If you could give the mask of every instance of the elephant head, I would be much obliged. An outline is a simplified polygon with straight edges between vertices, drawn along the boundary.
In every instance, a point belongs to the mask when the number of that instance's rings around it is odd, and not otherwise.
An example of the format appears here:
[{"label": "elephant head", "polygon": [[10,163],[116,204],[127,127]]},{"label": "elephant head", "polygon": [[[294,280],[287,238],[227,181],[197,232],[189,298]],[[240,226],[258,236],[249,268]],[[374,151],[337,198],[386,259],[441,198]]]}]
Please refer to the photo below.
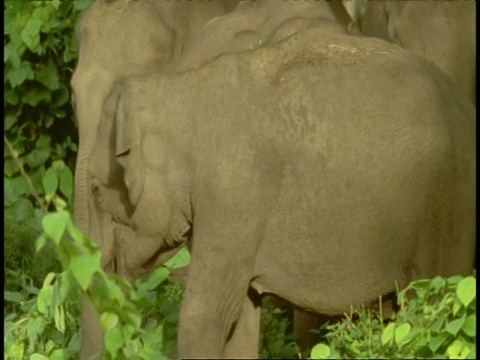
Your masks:
[{"label": "elephant head", "polygon": [[378,37],[398,45],[430,60],[449,76],[460,89],[469,96],[470,100],[475,104],[476,44],[475,18],[476,1],[471,1],[368,1],[364,17],[361,23],[361,30],[365,35]]},{"label": "elephant head", "polygon": [[191,68],[195,68],[212,59],[222,54],[245,51],[270,44],[283,39],[309,26],[318,19],[329,19],[332,25],[346,29],[352,20],[341,1],[333,1],[329,2],[323,1],[298,1],[256,0],[254,1],[244,1],[239,4],[234,11],[223,16],[212,19],[197,35],[180,60],[177,67],[177,71],[183,71]]},{"label": "elephant head", "polygon": [[[113,220],[121,218],[126,221],[132,210],[123,181],[122,169],[116,161],[112,141],[112,122],[102,122],[102,111],[116,81],[125,76],[155,73],[167,70],[169,64],[176,61],[194,33],[213,17],[220,16],[237,4],[236,0],[226,1],[203,1],[173,2],[161,0],[150,1],[146,0],[135,1],[123,0],[116,1],[106,0],[93,1],[77,30],[79,48],[79,59],[71,81],[74,104],[78,121],[79,137],[79,149],[75,174],[75,222],[82,232],[98,243],[104,251],[104,266],[109,266],[112,260],[108,258],[112,245]],[[81,359],[88,358],[101,351],[103,341],[100,328],[94,312],[84,300],[84,326]],[[98,136],[104,136],[104,141],[98,141]]]},{"label": "elephant head", "polygon": [[[158,122],[154,109],[153,103],[157,98],[148,92],[148,83],[145,87],[141,81],[125,79],[118,84],[117,89],[119,93],[115,121],[115,154],[116,160],[121,166],[124,172],[123,176],[131,204],[135,207],[129,222],[140,237],[155,237],[159,239],[157,252],[161,253],[163,249],[176,248],[188,240],[191,232],[192,214],[187,182],[188,176],[186,172],[182,155],[182,141],[171,135],[170,127],[164,122]],[[138,96],[138,90],[143,91],[144,96]]]}]

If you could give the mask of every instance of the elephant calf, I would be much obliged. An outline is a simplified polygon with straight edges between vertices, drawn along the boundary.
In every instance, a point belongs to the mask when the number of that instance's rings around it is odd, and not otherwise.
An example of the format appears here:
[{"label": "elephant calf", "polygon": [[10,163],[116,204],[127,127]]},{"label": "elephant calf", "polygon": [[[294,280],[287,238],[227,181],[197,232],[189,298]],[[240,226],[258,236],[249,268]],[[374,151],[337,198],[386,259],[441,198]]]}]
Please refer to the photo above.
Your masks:
[{"label": "elephant calf", "polygon": [[[192,256],[180,318],[178,358],[257,357],[259,320],[258,298],[263,294],[275,294],[302,309],[325,315],[340,315],[355,304],[368,303],[395,290],[395,281],[402,287],[412,280],[439,275],[470,274],[475,244],[475,129],[474,108],[465,96],[452,91],[448,78],[430,63],[382,40],[352,37],[321,22],[274,45],[237,54],[226,54],[193,70],[170,76],[132,77],[118,82],[106,103],[102,122],[115,129],[109,136],[134,210],[128,220],[138,236],[157,239],[147,260],[188,242]],[[363,94],[344,101],[338,92]]]}]

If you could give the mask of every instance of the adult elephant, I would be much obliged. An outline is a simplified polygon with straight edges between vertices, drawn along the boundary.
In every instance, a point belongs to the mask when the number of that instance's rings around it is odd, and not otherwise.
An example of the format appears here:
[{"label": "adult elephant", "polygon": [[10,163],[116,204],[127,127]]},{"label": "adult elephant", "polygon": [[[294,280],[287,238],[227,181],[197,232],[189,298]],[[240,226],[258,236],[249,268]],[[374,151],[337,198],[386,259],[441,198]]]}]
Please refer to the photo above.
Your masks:
[{"label": "adult elephant", "polygon": [[[342,28],[334,28],[326,11],[325,20],[269,46],[234,54],[226,54],[188,71],[173,76],[135,77],[119,82],[106,102],[102,120],[104,133],[98,134],[96,146],[102,150],[105,138],[114,151],[111,163],[122,167],[131,207],[127,217],[115,223],[116,259],[129,259],[133,239],[144,239],[147,264],[188,242],[192,256],[180,318],[178,358],[257,357],[260,296],[273,293],[305,310],[333,316],[348,311],[351,305],[375,302],[379,295],[395,292],[395,281],[402,287],[412,280],[439,275],[470,274],[475,244],[475,110],[464,95],[453,90],[449,79],[430,62],[380,40],[348,36]],[[337,95],[339,91],[364,95],[344,101]],[[92,167],[92,174],[103,172]]]},{"label": "adult elephant", "polygon": [[365,35],[378,37],[394,43],[419,55],[424,56],[435,63],[442,70],[453,79],[454,83],[469,96],[472,102],[476,104],[476,1],[430,1],[368,1],[364,17],[361,23],[361,30]]},{"label": "adult elephant", "polygon": [[[236,1],[192,1],[184,2],[157,0],[153,1],[143,0],[137,1],[121,0],[117,1],[99,0],[93,2],[78,27],[79,59],[71,81],[78,122],[79,136],[79,149],[75,177],[75,222],[80,229],[93,240],[99,242],[104,254],[103,265],[114,270],[115,265],[108,256],[111,236],[106,235],[110,230],[112,218],[96,211],[91,194],[92,183],[87,171],[92,160],[91,155],[97,136],[100,123],[100,115],[106,99],[115,81],[125,76],[154,73],[164,71],[177,60],[192,37],[204,24],[214,17],[224,14],[236,5]],[[103,344],[102,333],[95,312],[84,299],[83,306],[82,359],[88,359],[101,351]],[[122,183],[122,174],[113,167],[111,172],[105,171],[103,179],[113,191],[111,200],[121,203],[125,193]],[[108,160],[108,153],[102,152],[94,160],[101,163]]]}]

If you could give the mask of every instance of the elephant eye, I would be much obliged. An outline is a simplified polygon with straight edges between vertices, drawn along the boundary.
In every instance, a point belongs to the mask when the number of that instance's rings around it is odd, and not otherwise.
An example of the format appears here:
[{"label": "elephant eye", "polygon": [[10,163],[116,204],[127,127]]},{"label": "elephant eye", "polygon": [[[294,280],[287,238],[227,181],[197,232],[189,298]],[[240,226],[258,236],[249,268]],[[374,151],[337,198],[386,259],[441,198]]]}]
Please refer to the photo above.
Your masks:
[{"label": "elephant eye", "polygon": [[116,158],[120,158],[125,157],[128,155],[129,155],[130,151],[130,149],[127,149],[127,150],[116,154]]}]

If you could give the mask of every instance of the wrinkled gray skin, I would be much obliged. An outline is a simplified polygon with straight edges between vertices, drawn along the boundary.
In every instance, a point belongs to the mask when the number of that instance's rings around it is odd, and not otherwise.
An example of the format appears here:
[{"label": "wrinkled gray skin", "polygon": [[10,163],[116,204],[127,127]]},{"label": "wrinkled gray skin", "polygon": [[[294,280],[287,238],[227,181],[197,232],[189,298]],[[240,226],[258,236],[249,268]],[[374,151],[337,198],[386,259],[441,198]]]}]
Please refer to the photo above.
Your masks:
[{"label": "wrinkled gray skin", "polygon": [[[97,147],[102,148],[107,137],[114,146],[117,163],[122,166],[132,212],[127,221],[139,237],[157,239],[148,243],[148,263],[177,244],[188,242],[192,255],[180,317],[178,358],[257,357],[259,320],[258,296],[273,293],[302,309],[326,315],[340,315],[354,304],[375,302],[379,295],[387,294],[413,280],[437,275],[470,274],[473,267],[475,220],[475,124],[473,104],[460,93],[452,90],[451,81],[431,63],[381,40],[347,36],[327,20],[268,47],[222,56],[196,69],[173,76],[135,77],[118,82],[106,103],[102,123],[105,132],[97,136]],[[348,102],[337,100],[339,92],[369,95],[350,98]],[[116,254],[128,256],[128,250],[118,247]]]},{"label": "wrinkled gray skin", "polygon": [[319,19],[332,21],[333,23],[342,25],[346,30],[351,19],[340,0],[328,3],[324,1],[293,1],[259,0],[251,1],[247,0],[239,3],[235,10],[228,14],[211,20],[196,36],[181,58],[177,67],[177,71],[195,68],[221,54],[244,51],[273,43],[285,38],[306,27],[311,23]]},{"label": "wrinkled gray skin", "polygon": [[[317,21],[328,22],[334,27],[346,31],[352,20],[340,0],[328,3],[324,1],[300,1],[256,0],[240,2],[235,10],[225,15],[211,20],[195,37],[178,63],[176,70],[183,71],[197,67],[223,54],[245,51],[274,43],[310,26]],[[318,342],[317,335],[309,331],[317,327],[323,321],[316,316],[294,308],[293,329],[297,336],[297,343],[303,349],[310,348]],[[273,300],[284,308],[286,304],[280,300]]]},{"label": "wrinkled gray skin", "polygon": [[361,24],[361,30],[365,35],[378,37],[394,43],[419,55],[424,56],[435,63],[442,70],[466,93],[475,105],[476,99],[475,85],[476,73],[476,1],[429,1],[368,1],[364,17]]},{"label": "wrinkled gray skin", "polygon": [[[79,150],[75,178],[76,201],[75,206],[75,222],[82,231],[101,245],[103,254],[103,264],[106,268],[120,273],[124,272],[117,263],[112,262],[113,240],[112,230],[115,219],[126,218],[131,210],[125,200],[126,191],[122,181],[122,173],[118,165],[107,162],[109,158],[107,141],[104,148],[96,148],[95,158],[91,156],[99,131],[100,114],[105,101],[115,81],[127,75],[139,75],[165,71],[169,65],[177,60],[194,34],[211,19],[232,10],[236,4],[234,0],[210,1],[194,1],[182,2],[158,0],[154,1],[131,1],[125,0],[113,1],[99,0],[93,2],[81,23],[78,30],[79,50],[79,60],[71,82],[73,89],[79,129]],[[96,314],[86,301],[83,301],[83,326],[81,359],[87,359],[100,352],[103,346],[103,338]],[[96,182],[87,174],[90,166],[100,169]],[[109,189],[109,192],[100,191],[100,185]],[[109,211],[98,211],[99,200],[101,208]],[[127,204],[122,207],[117,204]],[[97,166],[93,162],[102,164]]]}]

